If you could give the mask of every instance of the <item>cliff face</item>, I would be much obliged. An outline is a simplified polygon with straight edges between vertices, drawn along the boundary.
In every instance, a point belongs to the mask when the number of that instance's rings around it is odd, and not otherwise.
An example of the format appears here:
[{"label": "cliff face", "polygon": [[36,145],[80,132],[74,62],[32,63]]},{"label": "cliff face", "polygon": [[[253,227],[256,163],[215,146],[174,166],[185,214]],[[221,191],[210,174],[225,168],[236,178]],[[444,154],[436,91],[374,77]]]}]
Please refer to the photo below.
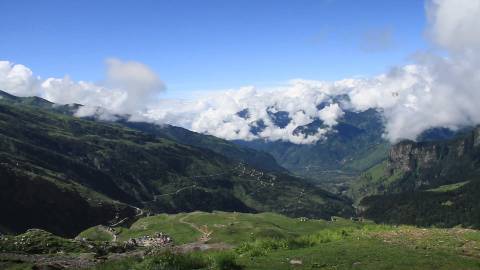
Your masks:
[{"label": "cliff face", "polygon": [[419,142],[405,141],[397,144],[391,148],[388,159],[376,170],[369,170],[358,182],[356,188],[352,192],[360,202],[358,209],[361,215],[379,222],[396,223],[405,223],[423,226],[429,226],[433,225],[443,227],[454,226],[460,224],[467,226],[480,227],[479,217],[480,205],[480,126],[454,139],[428,142]]},{"label": "cliff face", "polygon": [[410,173],[414,171],[417,167],[427,168],[431,168],[439,159],[440,155],[440,148],[436,145],[421,146],[413,142],[405,142],[399,144],[392,147],[389,154],[388,164],[388,168],[392,170],[398,170],[404,173]]},{"label": "cliff face", "polygon": [[355,182],[351,186],[348,192],[353,199],[358,202],[363,198],[374,195],[387,194],[424,190],[437,187],[443,185],[466,181],[480,175],[480,126],[453,139],[436,141],[421,142],[407,141],[403,141],[392,146],[389,152],[387,159],[382,163],[375,166],[368,170]]},{"label": "cliff face", "polygon": [[391,175],[396,172],[402,174],[407,181],[412,183],[411,187],[415,189],[421,189],[425,187],[432,187],[440,185],[458,182],[473,175],[477,172],[480,153],[480,128],[476,128],[463,136],[452,140],[432,142],[421,142],[405,141],[392,146],[386,165],[386,174]]}]

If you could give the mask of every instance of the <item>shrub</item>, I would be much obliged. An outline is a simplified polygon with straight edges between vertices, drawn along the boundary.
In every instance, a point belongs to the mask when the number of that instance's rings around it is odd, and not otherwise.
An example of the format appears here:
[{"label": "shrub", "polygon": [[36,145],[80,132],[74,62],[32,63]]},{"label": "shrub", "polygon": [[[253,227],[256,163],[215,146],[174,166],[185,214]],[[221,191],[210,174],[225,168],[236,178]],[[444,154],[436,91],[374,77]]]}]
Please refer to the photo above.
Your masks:
[{"label": "shrub", "polygon": [[207,258],[198,253],[178,254],[168,251],[164,252],[147,258],[140,263],[136,265],[133,269],[138,270],[184,270],[205,268],[209,266],[209,262]]},{"label": "shrub", "polygon": [[353,234],[356,229],[348,228],[337,228],[333,229],[324,229],[315,234],[302,236],[294,238],[280,239],[258,239],[254,241],[245,242],[238,246],[235,250],[238,254],[246,255],[251,257],[264,256],[270,252],[276,250],[287,250],[304,248],[313,246],[319,244],[342,240],[343,239]]},{"label": "shrub", "polygon": [[217,253],[213,255],[213,265],[214,269],[219,270],[237,270],[242,269],[244,268],[237,264],[235,254],[234,254],[230,252],[220,252],[222,253]]}]

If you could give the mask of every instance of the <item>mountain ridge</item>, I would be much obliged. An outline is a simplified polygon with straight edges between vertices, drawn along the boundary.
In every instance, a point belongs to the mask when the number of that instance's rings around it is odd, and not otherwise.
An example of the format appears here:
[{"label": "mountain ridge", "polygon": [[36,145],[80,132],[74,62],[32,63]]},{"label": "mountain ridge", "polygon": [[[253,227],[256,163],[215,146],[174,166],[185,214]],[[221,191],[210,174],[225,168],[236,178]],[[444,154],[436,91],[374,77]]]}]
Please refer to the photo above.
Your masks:
[{"label": "mountain ridge", "polygon": [[[10,219],[0,225],[12,231],[21,231],[32,226],[48,229],[60,235],[70,235],[85,227],[117,221],[137,214],[136,207],[159,213],[172,213],[197,210],[208,211],[216,210],[252,212],[274,211],[293,216],[306,216],[328,218],[332,215],[352,216],[353,212],[348,200],[322,190],[283,171],[263,171],[224,156],[208,149],[178,143],[172,140],[126,127],[120,123],[79,118],[71,116],[71,105],[53,105],[40,99],[19,98],[13,102],[3,97],[0,101],[0,154],[5,163],[1,170],[4,188],[0,192],[0,197],[5,200],[0,206],[4,212],[25,209],[23,213],[13,213]],[[77,197],[85,207],[81,209],[68,208],[67,199]],[[61,223],[58,219],[62,217],[52,215],[48,209],[55,209],[72,218]],[[17,195],[25,191],[34,194],[29,201]],[[89,218],[94,216],[94,209],[103,209],[99,219]],[[40,192],[40,186],[49,186],[52,191],[48,194]],[[66,226],[73,221],[78,227]]]}]

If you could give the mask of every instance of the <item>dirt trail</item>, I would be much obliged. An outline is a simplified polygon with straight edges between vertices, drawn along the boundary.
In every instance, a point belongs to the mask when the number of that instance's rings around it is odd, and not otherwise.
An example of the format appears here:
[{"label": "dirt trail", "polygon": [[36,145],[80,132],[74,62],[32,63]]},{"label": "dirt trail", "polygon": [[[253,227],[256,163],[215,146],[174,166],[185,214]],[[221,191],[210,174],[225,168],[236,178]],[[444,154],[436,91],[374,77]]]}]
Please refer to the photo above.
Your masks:
[{"label": "dirt trail", "polygon": [[200,214],[202,213],[197,213],[193,212],[195,213],[190,213],[186,215],[179,219],[179,222],[188,225],[196,230],[202,234],[197,241],[192,243],[189,243],[177,246],[173,249],[178,252],[185,253],[194,251],[217,250],[226,250],[231,249],[235,246],[225,243],[207,243],[211,238],[211,234],[214,232],[205,225],[203,226],[199,226],[193,223],[185,220],[189,217],[196,214]]},{"label": "dirt trail", "polygon": [[193,212],[195,213],[190,213],[186,215],[179,219],[179,222],[188,225],[196,230],[201,233],[201,235],[197,242],[204,243],[210,240],[211,239],[210,237],[213,232],[212,230],[209,230],[207,225],[200,227],[193,223],[186,221],[185,219],[197,213]]}]

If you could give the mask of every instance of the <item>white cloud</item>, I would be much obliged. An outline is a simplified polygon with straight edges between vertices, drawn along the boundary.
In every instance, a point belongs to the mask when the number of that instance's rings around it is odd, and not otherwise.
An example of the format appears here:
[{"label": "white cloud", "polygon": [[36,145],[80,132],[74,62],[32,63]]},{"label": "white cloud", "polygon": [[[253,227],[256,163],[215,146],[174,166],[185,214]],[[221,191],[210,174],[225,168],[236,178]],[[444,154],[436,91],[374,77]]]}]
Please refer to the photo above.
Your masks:
[{"label": "white cloud", "polygon": [[14,64],[10,62],[6,61],[0,61],[0,89],[8,90],[8,92],[14,95],[21,96],[30,96],[39,94],[39,78],[34,77],[32,71],[24,65],[18,64]]},{"label": "white cloud", "polygon": [[431,0],[427,2],[427,14],[431,25],[428,32],[433,40],[439,45],[449,50],[454,51],[474,50],[480,48],[480,36],[478,32],[480,28],[480,20],[478,19],[480,14],[480,1],[474,0]]},{"label": "white cloud", "polygon": [[[145,115],[146,117],[160,123],[165,123],[182,126],[198,132],[206,133],[228,139],[241,139],[245,140],[258,139],[279,140],[290,141],[296,143],[312,143],[322,139],[332,126],[336,124],[337,119],[343,115],[343,111],[338,104],[331,104],[320,110],[317,106],[326,101],[331,101],[331,95],[339,94],[348,87],[345,82],[337,82],[336,85],[327,82],[300,80],[293,80],[276,90],[258,90],[254,87],[248,87],[211,94],[205,97],[192,101],[176,102],[170,105],[163,103],[155,108],[151,108]],[[316,119],[321,119],[328,127],[321,129],[315,134],[307,136],[293,131],[299,127],[312,123]],[[275,124],[272,114],[287,111],[290,121],[282,127]],[[256,134],[251,130],[251,126],[258,126],[260,120],[264,127]],[[236,113],[248,108],[248,116],[242,117]]]},{"label": "white cloud", "polygon": [[[190,101],[157,99],[158,95],[165,87],[156,74],[143,64],[136,62],[125,62],[115,59],[107,60],[107,74],[104,83],[76,82],[67,77],[42,80],[34,75],[26,66],[0,61],[0,88],[19,96],[39,95],[57,103],[79,103],[87,105],[76,114],[81,116],[94,114],[112,118],[112,113],[130,113],[134,119],[177,125],[199,132],[210,134],[227,139],[261,139],[289,141],[295,143],[312,143],[324,139],[347,110],[362,111],[373,107],[381,111],[385,119],[385,137],[394,142],[404,138],[414,139],[424,130],[434,127],[458,128],[463,126],[480,124],[480,113],[478,109],[480,102],[480,19],[480,2],[469,0],[430,0],[426,6],[429,22],[427,31],[434,44],[443,49],[447,56],[438,56],[431,53],[418,55],[414,64],[394,68],[385,74],[370,78],[352,78],[334,82],[329,82],[297,79],[271,89],[261,89],[251,86],[220,92],[212,92],[208,95]],[[305,135],[296,131],[299,127],[307,125],[319,119],[324,123],[316,132]],[[331,98],[337,95],[348,95],[349,101],[335,101]],[[284,124],[279,126],[275,122],[277,112]],[[110,113],[99,110],[97,106],[105,107]],[[248,114],[238,115],[243,109],[248,109]],[[254,126],[260,127],[256,132],[251,132]]]},{"label": "white cloud", "polygon": [[344,115],[343,111],[337,103],[335,103],[327,106],[318,112],[318,116],[326,125],[330,126],[334,126],[337,124],[337,120]]},{"label": "white cloud", "polygon": [[158,96],[165,88],[164,84],[155,73],[147,66],[141,63],[132,61],[124,62],[117,59],[109,59],[106,61],[107,65],[107,69],[106,86],[112,89],[120,89],[125,96],[122,103],[115,107],[118,112],[130,113],[134,111],[147,106],[158,100]]},{"label": "white cloud", "polygon": [[22,65],[13,63],[6,61],[0,61],[0,88],[12,94],[19,96],[30,96],[37,95],[53,102],[62,104],[75,103],[86,105],[82,110],[79,115],[84,115],[88,111],[99,113],[99,110],[90,108],[97,107],[101,107],[113,113],[128,113],[135,114],[158,101],[158,94],[162,92],[165,88],[164,84],[152,70],[143,64],[136,62],[126,62],[116,59],[110,59],[106,61],[106,77],[103,83],[96,83],[81,81],[74,81],[70,77],[41,79],[40,77],[34,76],[32,71],[28,68]]}]

